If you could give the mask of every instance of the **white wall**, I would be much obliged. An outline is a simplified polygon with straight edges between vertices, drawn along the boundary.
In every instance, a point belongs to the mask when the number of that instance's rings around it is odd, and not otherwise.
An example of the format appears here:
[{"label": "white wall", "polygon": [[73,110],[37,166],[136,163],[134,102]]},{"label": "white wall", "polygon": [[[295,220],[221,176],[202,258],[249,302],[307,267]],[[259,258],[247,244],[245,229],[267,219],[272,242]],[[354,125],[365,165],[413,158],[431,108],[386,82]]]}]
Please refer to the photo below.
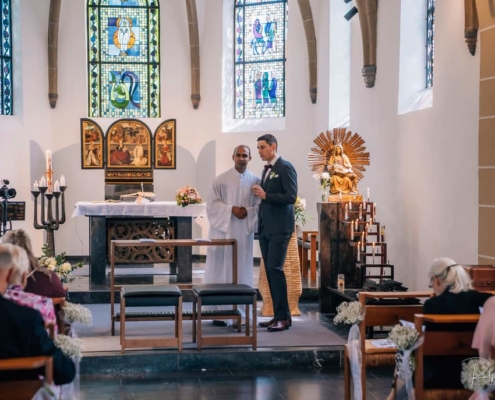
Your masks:
[{"label": "white wall", "polygon": [[[366,141],[372,163],[360,188],[370,187],[372,199],[378,203],[378,219],[386,225],[390,261],[397,267],[397,278],[413,288],[426,288],[426,269],[433,257],[447,255],[461,262],[475,262],[477,249],[477,166],[478,58],[469,55],[463,39],[463,3],[446,0],[437,0],[434,106],[429,109],[397,117],[400,2],[393,0],[380,0],[378,35],[378,71],[375,89],[366,89],[361,74],[362,62],[361,39],[358,17],[352,19],[351,76],[351,130],[360,133]],[[18,192],[16,200],[27,202],[26,222],[15,222],[13,227],[26,229],[33,239],[35,249],[40,248],[43,241],[42,232],[32,228],[32,203],[29,185],[42,174],[44,166],[43,151],[49,148],[53,149],[55,177],[63,173],[68,180],[67,209],[69,216],[76,201],[102,199],[104,191],[104,171],[80,170],[80,118],[87,117],[85,10],[85,1],[63,2],[59,38],[59,98],[56,110],[49,109],[47,75],[47,42],[48,0],[25,0],[20,2],[21,32],[15,37],[18,56],[16,63],[16,109],[22,103],[22,112],[14,117],[0,117],[0,175],[9,179]],[[161,1],[162,101],[162,119],[177,118],[177,170],[155,170],[155,190],[159,198],[171,200],[179,187],[189,183],[196,186],[205,198],[213,176],[232,166],[232,148],[241,143],[249,144],[254,152],[250,169],[261,172],[262,164],[255,150],[258,132],[222,133],[222,1],[198,0],[201,52],[201,102],[198,110],[193,110],[190,100],[190,65],[186,9],[183,1]],[[297,2],[291,2],[287,53],[286,130],[272,132],[279,140],[280,154],[294,164],[298,172],[300,195],[307,199],[309,213],[316,219],[315,203],[319,198],[318,187],[307,164],[307,155],[316,135],[328,129],[329,91],[329,23],[330,6],[327,0],[312,0],[318,47],[318,102],[312,106],[309,95],[306,40]],[[88,254],[88,220],[80,217],[68,220],[55,235],[57,251],[66,251],[69,255]],[[203,220],[195,229],[195,235],[206,235],[207,224]],[[113,120],[99,118],[97,122],[106,130]],[[160,121],[148,119],[146,123],[153,131]],[[316,221],[306,227],[316,229]]]}]

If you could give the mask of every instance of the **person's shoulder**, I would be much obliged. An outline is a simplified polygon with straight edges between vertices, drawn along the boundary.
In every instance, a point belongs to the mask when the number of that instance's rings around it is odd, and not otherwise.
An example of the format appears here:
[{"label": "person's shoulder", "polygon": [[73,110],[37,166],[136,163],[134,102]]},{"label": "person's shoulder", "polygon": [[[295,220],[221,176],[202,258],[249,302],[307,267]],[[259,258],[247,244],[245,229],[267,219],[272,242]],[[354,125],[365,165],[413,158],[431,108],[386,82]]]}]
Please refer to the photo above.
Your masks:
[{"label": "person's shoulder", "polygon": [[214,179],[214,182],[220,182],[225,179],[233,175],[235,171],[235,169],[236,168],[232,167],[216,176]]},{"label": "person's shoulder", "polygon": [[9,300],[5,299],[0,296],[0,315],[3,322],[9,315],[12,319],[21,320],[23,324],[27,324],[36,322],[41,319],[42,320],[41,314],[38,311],[27,306],[21,305]]}]

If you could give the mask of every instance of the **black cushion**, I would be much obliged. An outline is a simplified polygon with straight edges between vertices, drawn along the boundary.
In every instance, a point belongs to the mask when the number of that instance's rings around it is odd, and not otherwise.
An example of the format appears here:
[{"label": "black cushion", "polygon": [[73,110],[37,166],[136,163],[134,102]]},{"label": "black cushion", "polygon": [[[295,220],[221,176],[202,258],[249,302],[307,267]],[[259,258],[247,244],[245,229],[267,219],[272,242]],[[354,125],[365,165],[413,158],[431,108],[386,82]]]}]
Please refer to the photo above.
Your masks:
[{"label": "black cushion", "polygon": [[209,296],[227,296],[252,295],[257,293],[251,286],[244,284],[207,284],[205,285],[193,286],[193,293],[198,296],[202,297]]},{"label": "black cushion", "polygon": [[123,286],[121,289],[121,296],[126,298],[149,297],[181,297],[182,293],[178,286],[174,285],[134,285],[130,286]]}]

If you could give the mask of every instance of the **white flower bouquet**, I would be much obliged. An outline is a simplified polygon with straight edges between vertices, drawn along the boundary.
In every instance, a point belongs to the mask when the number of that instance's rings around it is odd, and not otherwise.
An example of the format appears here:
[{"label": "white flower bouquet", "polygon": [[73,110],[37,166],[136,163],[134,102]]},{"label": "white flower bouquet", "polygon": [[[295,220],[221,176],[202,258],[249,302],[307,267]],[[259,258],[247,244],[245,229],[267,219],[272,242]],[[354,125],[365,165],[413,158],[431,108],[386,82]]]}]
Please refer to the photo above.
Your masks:
[{"label": "white flower bouquet", "polygon": [[83,267],[83,262],[81,262],[74,264],[67,262],[66,257],[66,253],[64,252],[54,257],[50,256],[51,252],[47,245],[42,246],[43,255],[39,260],[40,265],[45,267],[49,270],[54,272],[60,279],[62,283],[68,283],[73,282],[76,278],[72,273],[75,269]]},{"label": "white flower bouquet", "polygon": [[[395,344],[397,348],[396,359],[396,365],[398,376],[405,379],[411,375],[415,368],[415,359],[411,352],[414,349],[420,338],[420,335],[417,330],[413,327],[396,324],[393,328],[389,335],[389,340]],[[404,356],[407,351],[406,363],[408,363],[408,370],[403,367]]]},{"label": "white flower bouquet", "polygon": [[65,302],[63,309],[66,321],[71,324],[77,322],[81,323],[88,326],[92,325],[92,316],[91,312],[88,308],[81,305],[68,302]]},{"label": "white flower bouquet", "polygon": [[73,359],[78,360],[82,359],[82,344],[81,340],[75,337],[71,337],[63,334],[58,334],[54,341],[55,345],[60,348],[65,355]]},{"label": "white flower bouquet", "polygon": [[[480,392],[486,394],[494,389],[495,377],[495,365],[493,360],[487,360],[483,358],[469,358],[471,359],[464,360],[462,364],[461,382],[466,389]],[[483,396],[478,398],[484,398]]]},{"label": "white flower bouquet", "polygon": [[364,314],[361,306],[359,302],[356,301],[352,302],[344,302],[340,304],[337,308],[337,315],[333,318],[334,324],[345,324],[352,325],[356,324],[364,319]]},{"label": "white flower bouquet", "polygon": [[305,211],[306,207],[306,200],[299,197],[297,197],[294,206],[295,219],[297,224],[303,226],[309,221],[313,220],[312,219]]}]

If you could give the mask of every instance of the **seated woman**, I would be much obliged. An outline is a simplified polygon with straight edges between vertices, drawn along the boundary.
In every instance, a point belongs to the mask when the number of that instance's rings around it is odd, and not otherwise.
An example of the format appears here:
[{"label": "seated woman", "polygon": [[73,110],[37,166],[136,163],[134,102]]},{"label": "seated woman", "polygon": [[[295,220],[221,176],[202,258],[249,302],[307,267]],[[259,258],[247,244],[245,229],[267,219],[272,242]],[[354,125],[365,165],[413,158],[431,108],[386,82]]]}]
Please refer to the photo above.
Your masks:
[{"label": "seated woman", "polygon": [[[479,292],[472,289],[471,279],[463,266],[448,258],[440,258],[434,260],[429,272],[430,284],[433,289],[435,296],[425,301],[423,310],[424,314],[480,314],[479,310],[492,295],[488,293]],[[443,356],[439,357],[425,357],[425,379],[424,384],[425,388],[462,388],[460,378],[464,356]],[[451,327],[455,331],[474,330],[473,324],[457,324]],[[434,326],[425,324],[425,330],[434,330]],[[455,379],[451,377],[459,377]]]},{"label": "seated woman", "polygon": [[479,350],[479,357],[487,359],[494,359],[495,355],[490,354],[492,346],[495,346],[495,297],[492,297],[486,301],[483,307],[483,311],[481,315],[475,331],[472,347]]},{"label": "seated woman", "polygon": [[12,259],[12,272],[8,280],[8,287],[3,297],[17,304],[32,308],[40,312],[46,325],[50,324],[54,326],[55,330],[57,329],[55,312],[52,300],[49,298],[30,293],[23,291],[24,286],[26,285],[27,277],[29,270],[29,261],[26,251],[20,247],[12,244],[6,244],[2,243],[8,250]]},{"label": "seated woman", "polygon": [[26,287],[25,285],[24,291],[42,296],[54,298],[57,297],[66,297],[66,291],[63,286],[61,281],[55,273],[40,265],[37,258],[33,254],[31,242],[29,237],[24,230],[12,230],[14,231],[9,231],[2,237],[2,243],[8,243],[16,245],[22,248],[26,251],[29,261],[29,272]]},{"label": "seated woman", "polygon": [[344,154],[342,145],[335,145],[334,152],[330,158],[328,165],[328,170],[331,176],[330,185],[330,194],[337,194],[340,192],[344,194],[354,194],[358,193],[357,184],[357,177],[354,173],[349,158]]}]

